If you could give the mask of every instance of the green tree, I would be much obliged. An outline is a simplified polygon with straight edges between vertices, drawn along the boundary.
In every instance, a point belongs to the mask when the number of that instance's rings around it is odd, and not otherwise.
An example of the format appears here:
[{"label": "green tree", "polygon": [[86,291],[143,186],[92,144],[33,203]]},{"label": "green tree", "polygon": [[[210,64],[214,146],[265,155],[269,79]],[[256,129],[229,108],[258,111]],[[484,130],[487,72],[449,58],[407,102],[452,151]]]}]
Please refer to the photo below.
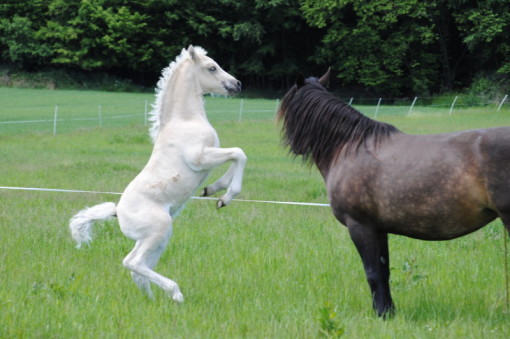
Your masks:
[{"label": "green tree", "polygon": [[298,0],[249,1],[245,0],[216,0],[204,5],[204,1],[194,0],[183,1],[177,0],[29,0],[18,2],[8,0],[11,5],[0,8],[0,31],[4,33],[0,41],[3,59],[28,67],[56,66],[88,71],[112,72],[152,84],[156,75],[185,47],[191,44],[201,45],[227,69],[243,79],[248,86],[267,87],[288,87],[288,79],[293,78],[298,71],[308,72],[311,64],[307,57],[313,53],[312,46],[317,39],[318,30],[308,26],[300,13]]},{"label": "green tree", "polygon": [[462,0],[452,0],[451,7],[455,11],[454,15],[460,35],[472,56],[473,61],[473,65],[478,65],[478,70],[493,72],[506,75],[510,75],[510,7],[508,1],[504,0],[489,0],[477,1],[474,7],[472,1]]},{"label": "green tree", "polygon": [[361,85],[373,91],[378,92],[399,95],[406,92],[424,93],[430,88],[437,73],[438,56],[431,51],[431,46],[437,38],[429,14],[431,3],[417,0],[394,1],[384,0],[369,1],[351,0],[327,0],[319,2],[310,0],[303,0],[301,8],[309,24],[326,29],[322,44],[315,55],[316,63],[330,63],[338,73],[337,77],[346,85]]},{"label": "green tree", "polygon": [[30,69],[48,63],[51,57],[52,52],[50,47],[45,44],[43,39],[38,35],[39,27],[43,21],[43,17],[41,15],[44,11],[45,5],[43,0],[22,1],[12,0],[4,0],[0,7],[0,57],[7,62],[17,64],[22,67]]},{"label": "green tree", "polygon": [[0,6],[0,61],[29,70],[51,67],[59,67],[110,73],[132,79],[151,87],[161,71],[181,50],[191,44],[202,46],[229,71],[241,79],[247,87],[287,89],[298,72],[317,75],[330,65],[343,86],[387,95],[424,94],[469,86],[473,79],[485,74],[495,74],[507,80],[510,74],[510,8],[507,0],[433,0],[429,1],[403,0],[396,2],[387,0],[215,0],[205,3],[199,0],[15,0],[4,0]]},{"label": "green tree", "polygon": [[33,65],[41,65],[47,62],[52,53],[50,48],[39,40],[34,25],[30,19],[26,17],[16,16],[9,20],[1,20],[0,25],[2,28],[2,33],[0,39],[0,43],[6,47],[3,51],[2,56],[9,61],[14,63],[18,63],[27,68],[29,68]]},{"label": "green tree", "polygon": [[300,12],[298,0],[274,0],[270,1],[256,0],[220,0],[213,2],[214,6],[204,10],[211,17],[218,18],[210,31],[206,39],[197,38],[216,58],[226,65],[227,69],[237,76],[242,78],[245,85],[264,89],[283,88],[288,88],[298,72],[311,73],[315,71],[316,64],[308,59],[313,53],[313,47],[316,42],[320,40],[320,31],[307,25]]},{"label": "green tree", "polygon": [[54,52],[53,64],[80,68],[85,70],[104,69],[109,69],[113,67],[137,69],[152,59],[152,49],[146,48],[142,33],[146,26],[147,16],[132,10],[120,2],[100,0],[84,0],[80,1],[54,0],[49,7],[48,13],[50,18],[39,31],[40,36],[46,40]]}]

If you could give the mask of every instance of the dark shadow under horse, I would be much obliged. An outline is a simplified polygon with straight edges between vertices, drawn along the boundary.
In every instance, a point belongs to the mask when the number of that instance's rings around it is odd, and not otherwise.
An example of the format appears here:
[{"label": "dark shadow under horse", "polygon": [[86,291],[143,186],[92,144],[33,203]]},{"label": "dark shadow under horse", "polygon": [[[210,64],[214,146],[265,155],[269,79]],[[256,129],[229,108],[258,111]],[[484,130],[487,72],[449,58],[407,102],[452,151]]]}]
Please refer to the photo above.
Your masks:
[{"label": "dark shadow under horse", "polygon": [[394,312],[394,307],[389,287],[390,267],[387,233],[391,233],[426,240],[448,240],[473,232],[499,217],[510,232],[510,127],[471,130],[435,135],[411,135],[403,133],[391,125],[370,119],[331,94],[324,88],[329,80],[329,71],[319,79],[298,77],[296,83],[283,98],[278,113],[278,118],[282,124],[284,142],[294,154],[316,164],[325,182],[332,211],[336,218],[347,227],[351,238],[360,254],[372,294],[374,310],[382,317]]}]

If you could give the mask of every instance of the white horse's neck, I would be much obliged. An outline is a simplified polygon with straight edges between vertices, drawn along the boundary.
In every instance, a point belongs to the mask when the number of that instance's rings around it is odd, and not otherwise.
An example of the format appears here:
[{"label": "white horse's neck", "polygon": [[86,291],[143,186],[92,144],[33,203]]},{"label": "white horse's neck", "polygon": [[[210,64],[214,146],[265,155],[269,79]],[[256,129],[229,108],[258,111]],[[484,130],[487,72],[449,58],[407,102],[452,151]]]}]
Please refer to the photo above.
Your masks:
[{"label": "white horse's neck", "polygon": [[173,74],[168,81],[163,97],[161,108],[160,117],[161,128],[174,119],[188,120],[201,119],[207,119],[206,116],[203,101],[203,93],[192,72],[186,70],[192,66],[190,61],[186,61],[177,67]]},{"label": "white horse's neck", "polygon": [[[156,100],[152,110],[150,119],[153,123],[150,132],[151,137],[154,143],[158,136],[165,126],[174,119],[182,119],[186,120],[195,119],[207,119],[205,112],[203,101],[203,93],[195,76],[192,71],[193,63],[187,51],[184,49],[174,62],[164,69],[162,77],[158,82]],[[196,47],[199,53],[205,55],[206,53],[203,49]]]}]

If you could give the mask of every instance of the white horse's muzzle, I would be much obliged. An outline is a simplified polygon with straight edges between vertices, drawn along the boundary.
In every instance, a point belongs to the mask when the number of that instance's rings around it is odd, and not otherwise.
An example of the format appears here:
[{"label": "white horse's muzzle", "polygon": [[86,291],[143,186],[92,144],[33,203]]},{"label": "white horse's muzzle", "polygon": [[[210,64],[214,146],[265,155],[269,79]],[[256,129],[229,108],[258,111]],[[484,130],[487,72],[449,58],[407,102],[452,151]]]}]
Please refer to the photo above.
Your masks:
[{"label": "white horse's muzzle", "polygon": [[237,80],[233,80],[235,81],[223,81],[222,84],[229,95],[235,95],[241,92],[241,82]]}]

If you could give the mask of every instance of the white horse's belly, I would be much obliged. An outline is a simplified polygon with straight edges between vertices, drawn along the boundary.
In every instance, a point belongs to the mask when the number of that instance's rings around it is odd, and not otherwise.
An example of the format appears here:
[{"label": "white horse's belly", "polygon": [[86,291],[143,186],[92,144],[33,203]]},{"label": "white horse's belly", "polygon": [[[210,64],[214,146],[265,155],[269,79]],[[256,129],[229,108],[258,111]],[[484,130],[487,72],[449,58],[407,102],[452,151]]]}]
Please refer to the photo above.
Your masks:
[{"label": "white horse's belly", "polygon": [[163,206],[168,210],[172,210],[178,208],[190,198],[202,183],[208,175],[208,171],[198,172],[194,172],[190,170],[175,170],[163,175],[157,175],[154,173],[141,172],[128,186],[122,196],[119,204],[124,200],[136,204],[144,200],[148,199],[157,204]]},{"label": "white horse's belly", "polygon": [[125,235],[135,240],[140,239],[154,232],[153,224],[158,223],[163,219],[168,217],[167,224],[171,224],[171,216],[175,216],[180,211],[206,178],[209,171],[195,172],[183,166],[179,168],[166,168],[166,172],[160,168],[156,171],[149,170],[147,167],[127,186],[117,206],[117,211],[119,222],[121,229]]}]

